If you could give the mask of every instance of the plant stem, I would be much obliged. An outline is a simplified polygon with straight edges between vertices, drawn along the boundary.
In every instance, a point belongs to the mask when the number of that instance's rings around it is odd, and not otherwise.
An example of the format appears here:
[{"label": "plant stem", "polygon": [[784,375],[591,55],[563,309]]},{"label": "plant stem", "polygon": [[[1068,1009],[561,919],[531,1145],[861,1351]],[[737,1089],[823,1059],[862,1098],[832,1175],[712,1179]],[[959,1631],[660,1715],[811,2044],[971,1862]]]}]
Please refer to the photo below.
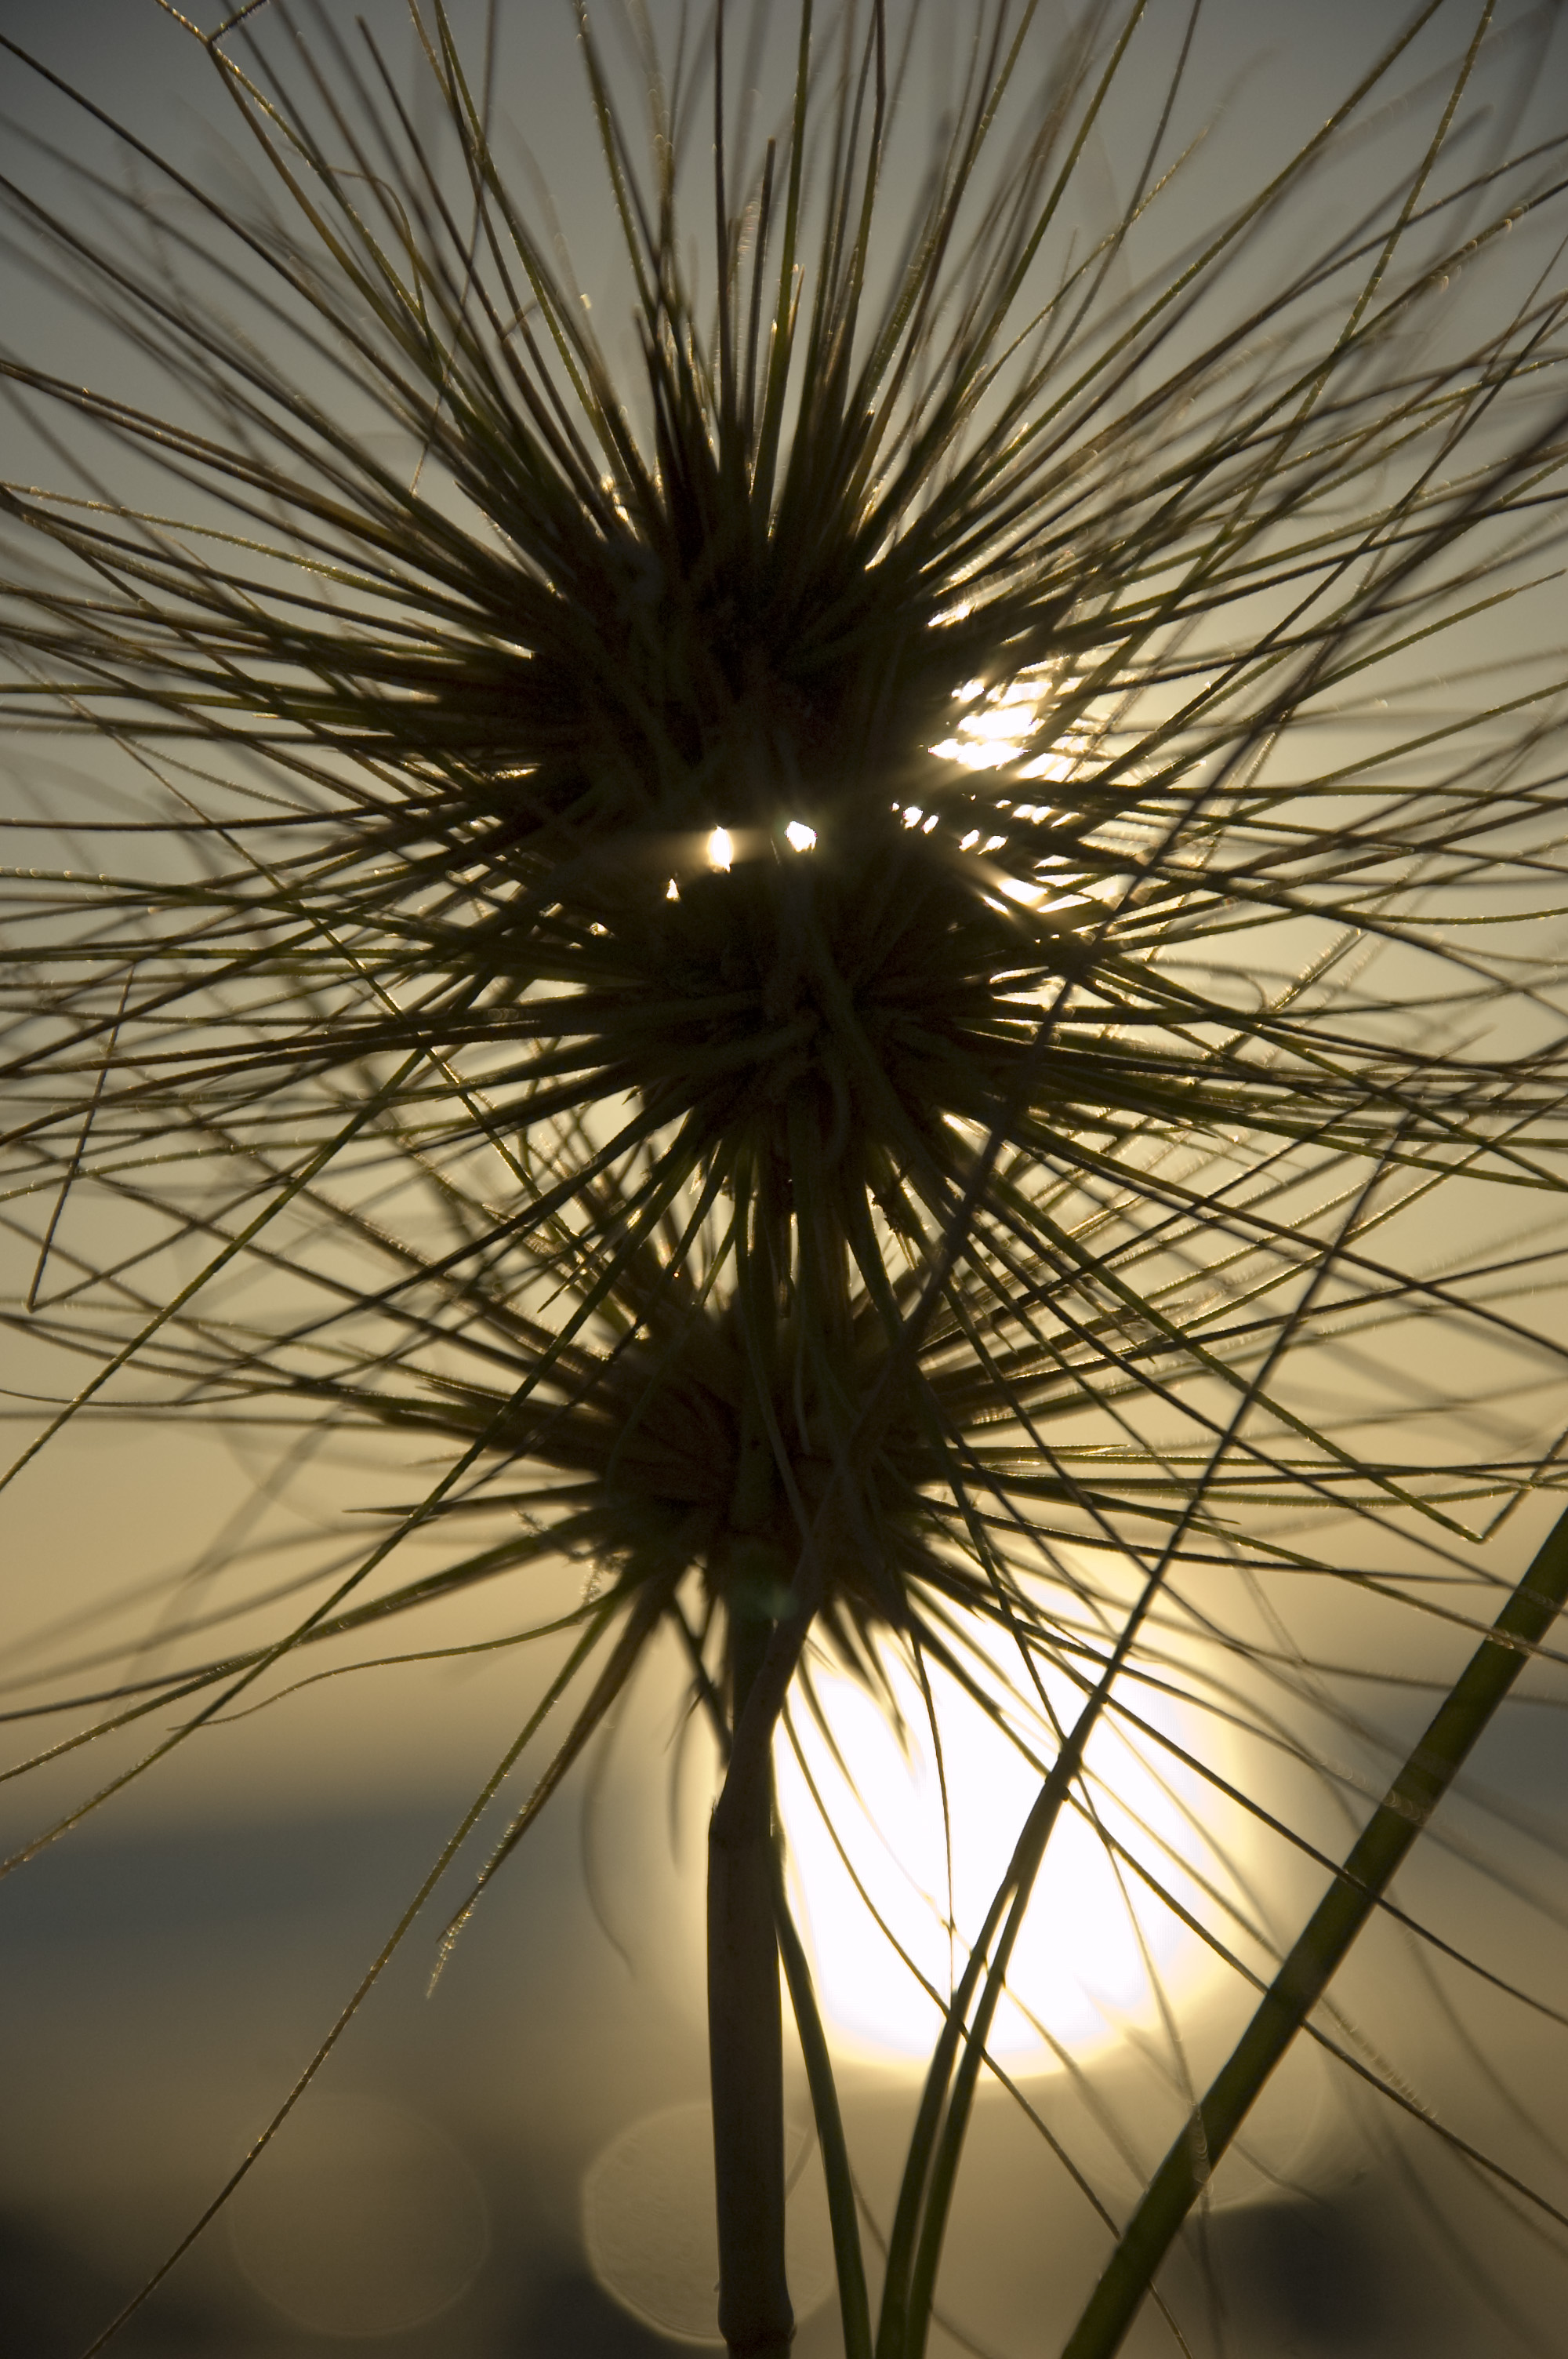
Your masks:
[{"label": "plant stem", "polygon": [[1314,2006],[1476,1742],[1568,1599],[1568,1519],[1561,1517],[1368,1823],[1187,2126],[1171,2148],[1136,2210],[1063,2354],[1063,2359],[1109,2359],[1117,2352],[1170,2245],[1266,2082]]},{"label": "plant stem", "polygon": [[795,2324],[784,2269],[784,2154],[782,2012],[776,1917],[772,1779],[749,1757],[759,1741],[771,1747],[772,1726],[762,1731],[754,1713],[742,1732],[743,1709],[772,1632],[764,1616],[736,1611],[730,1625],[730,1720],[736,1741],[709,1832],[708,1898],[708,1997],[719,2269],[719,2325],[733,2359],[785,2359]]},{"label": "plant stem", "polygon": [[874,2359],[870,2304],[859,2224],[858,2204],[827,2039],[815,1995],[808,1962],[789,1910],[783,1875],[783,1862],[775,1851],[775,1902],[778,1939],[811,2094],[827,2196],[846,2359]]}]

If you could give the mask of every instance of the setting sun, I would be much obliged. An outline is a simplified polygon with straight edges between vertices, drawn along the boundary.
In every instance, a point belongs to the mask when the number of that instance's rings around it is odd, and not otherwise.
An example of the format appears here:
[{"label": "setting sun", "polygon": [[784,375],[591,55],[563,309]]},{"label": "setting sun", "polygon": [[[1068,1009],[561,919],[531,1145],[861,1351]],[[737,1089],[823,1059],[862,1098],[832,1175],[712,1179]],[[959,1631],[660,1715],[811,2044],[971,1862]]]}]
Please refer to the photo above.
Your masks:
[{"label": "setting sun", "polygon": [[[900,1666],[889,1674],[903,1723],[902,1745],[881,1705],[843,1672],[822,1671],[815,1681],[832,1742],[804,1710],[794,1714],[795,1745],[779,1748],[779,1788],[792,1869],[812,1948],[823,2008],[839,2046],[870,2057],[926,2056],[938,2027],[937,2008],[919,1977],[945,1995],[968,1962],[965,1942],[982,1920],[1041,1781],[1022,1751],[947,1675],[933,1665],[928,1674],[941,1739],[940,1769],[927,1705],[914,1677]],[[1206,1963],[1199,1942],[1111,1845],[1119,1843],[1159,1884],[1188,1902],[1181,1862],[1217,1834],[1214,1801],[1195,1776],[1155,1744],[1105,1723],[1088,1747],[1088,1807],[1064,1812],[1048,1851],[989,2045],[1018,2068],[1048,2071],[1060,2061],[1056,2047],[1081,2057],[1119,2040],[1130,2026],[1158,2027],[1156,1982],[1188,1997]],[[1013,1698],[1009,1715],[1022,1743],[1049,1760],[1054,1742]],[[1182,1745],[1188,1713],[1139,1701],[1139,1714]],[[1074,1708],[1074,1691],[1060,1679],[1045,1682],[1052,1708],[1065,1719]]]}]

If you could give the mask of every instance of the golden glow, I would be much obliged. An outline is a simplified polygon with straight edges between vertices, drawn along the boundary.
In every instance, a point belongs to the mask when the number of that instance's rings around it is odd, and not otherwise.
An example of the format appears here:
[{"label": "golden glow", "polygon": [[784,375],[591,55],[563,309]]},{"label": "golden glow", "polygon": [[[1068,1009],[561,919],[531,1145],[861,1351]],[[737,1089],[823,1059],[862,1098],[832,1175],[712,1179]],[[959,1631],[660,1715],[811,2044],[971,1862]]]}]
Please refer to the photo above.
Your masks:
[{"label": "golden glow", "polygon": [[[780,1746],[779,1789],[793,1875],[826,2016],[839,2049],[883,2059],[927,2056],[940,2027],[939,2009],[887,1937],[890,1932],[923,1976],[946,1995],[968,1962],[964,1937],[979,1930],[1040,1785],[1039,1773],[952,1680],[933,1666],[929,1679],[941,1735],[951,1840],[945,1835],[941,1783],[925,1702],[914,1678],[899,1667],[891,1675],[904,1724],[903,1748],[880,1704],[844,1674],[819,1672],[817,1688],[848,1779],[806,1711],[795,1714],[801,1755],[849,1864],[888,1930],[884,1931],[859,1894],[792,1749]],[[1080,2057],[1119,2041],[1129,2028],[1159,2028],[1154,1973],[1168,1991],[1189,1986],[1207,1962],[1200,1943],[1109,1849],[1083,1813],[1069,1807],[1060,1818],[1022,1932],[989,2046],[1016,2069],[1045,2071],[1059,2063],[1044,2035]],[[1088,1746],[1089,1793],[1105,1828],[1190,1908],[1198,1898],[1179,1864],[1200,1847],[1192,1817],[1214,1825],[1213,1802],[1196,1778],[1146,1738],[1134,1743],[1108,1719]],[[1138,1698],[1140,1715],[1181,1743],[1189,1734],[1179,1708]],[[1076,1709],[1077,1695],[1066,1680],[1047,1680],[1046,1694],[1064,1721]],[[1037,1756],[1054,1754],[1054,1742],[1014,1713],[1014,1724]]]},{"label": "golden glow", "polygon": [[[1090,745],[1081,729],[1065,728],[1044,752],[1029,753],[1043,734],[1051,701],[1059,701],[1078,684],[1047,669],[1029,670],[991,689],[976,678],[954,692],[963,709],[953,734],[930,748],[936,757],[972,771],[1010,771],[1019,778],[1065,784],[1073,780]],[[1064,864],[1058,856],[1048,856],[1030,863],[1026,874],[994,875],[990,906],[1000,909],[1008,902],[1028,908],[1065,908],[1079,905],[1082,893],[1062,893],[1054,875]],[[963,834],[957,849],[985,857],[1006,851],[1010,838],[1004,831],[986,836],[975,826]],[[1014,815],[1021,822],[1046,824],[1052,817],[1051,805],[1020,803]],[[905,826],[935,824],[913,805],[903,812]],[[1010,802],[1001,798],[995,809],[1006,813]]]},{"label": "golden glow", "polygon": [[814,849],[817,841],[816,831],[802,821],[793,821],[786,824],[784,833],[790,844],[796,852],[801,853]]},{"label": "golden glow", "polygon": [[1069,728],[1046,751],[1025,760],[1029,745],[1037,743],[1048,703],[1070,691],[1077,684],[1048,670],[1029,670],[989,691],[981,680],[970,680],[956,692],[956,700],[967,706],[951,735],[930,748],[937,757],[974,771],[1016,768],[1019,777],[1063,783],[1072,778],[1088,745],[1083,734]]},{"label": "golden glow", "polygon": [[710,864],[717,869],[727,871],[731,867],[734,855],[733,840],[730,832],[722,827],[716,827],[707,839],[707,855]]}]

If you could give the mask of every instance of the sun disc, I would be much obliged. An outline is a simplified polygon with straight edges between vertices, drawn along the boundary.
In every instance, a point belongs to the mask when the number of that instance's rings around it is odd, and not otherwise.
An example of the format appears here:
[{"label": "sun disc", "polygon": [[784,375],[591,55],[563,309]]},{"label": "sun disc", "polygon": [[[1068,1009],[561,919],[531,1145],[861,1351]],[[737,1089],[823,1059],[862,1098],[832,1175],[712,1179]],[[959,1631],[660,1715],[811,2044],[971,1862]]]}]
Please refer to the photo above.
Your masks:
[{"label": "sun disc", "polygon": [[[793,1875],[826,2016],[841,2050],[885,2060],[927,2055],[941,2026],[940,2005],[959,1977],[1041,1782],[1024,1754],[948,1676],[929,1672],[941,1744],[940,1767],[926,1704],[914,1678],[898,1667],[890,1675],[904,1725],[902,1743],[884,1710],[848,1675],[822,1670],[815,1680],[832,1742],[802,1713],[795,1729],[800,1753],[781,1747],[778,1788]],[[1158,2022],[1157,1976],[1166,1988],[1188,1985],[1204,1966],[1201,1945],[1111,1847],[1118,1843],[1166,1886],[1183,1883],[1179,1863],[1195,1849],[1193,1817],[1205,1799],[1189,1773],[1107,1721],[1089,1742],[1088,1790],[1098,1826],[1077,1807],[1063,1810],[1025,1918],[988,2046],[1022,2069],[1043,2071],[1119,2043],[1131,2028]],[[1141,1715],[1182,1742],[1181,1707],[1139,1704]],[[1055,1744],[1044,1730],[1020,1728],[1037,1754],[1049,1759]],[[1049,1699],[1065,1720],[1077,1701],[1065,1680]]]}]

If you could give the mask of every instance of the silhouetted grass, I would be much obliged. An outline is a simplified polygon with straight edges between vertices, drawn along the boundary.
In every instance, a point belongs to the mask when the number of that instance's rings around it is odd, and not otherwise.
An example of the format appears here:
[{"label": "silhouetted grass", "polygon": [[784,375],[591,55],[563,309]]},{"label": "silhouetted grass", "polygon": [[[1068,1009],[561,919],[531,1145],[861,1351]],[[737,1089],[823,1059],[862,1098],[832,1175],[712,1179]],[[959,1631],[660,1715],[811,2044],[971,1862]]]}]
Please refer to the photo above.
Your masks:
[{"label": "silhouetted grass", "polygon": [[[332,5],[246,10],[205,43],[256,192],[221,198],[119,132],[138,194],[81,168],[114,235],[7,179],[13,229],[54,282],[152,362],[166,409],[0,359],[11,399],[56,455],[49,489],[11,485],[7,710],[29,732],[113,749],[132,788],[12,873],[10,1220],[29,1257],[16,1322],[87,1373],[26,1445],[24,1465],[70,1418],[265,1419],[271,1431],[399,1435],[444,1471],[282,1584],[261,1565],[223,1614],[271,1633],[213,1652],[191,1613],[188,1657],[104,1692],[50,1690],[71,1745],[176,1715],[43,1841],[232,1708],[304,1675],[300,1653],[479,1592],[498,1647],[532,1636],[529,1571],[567,1554],[594,1568],[558,1674],[393,1936],[395,1946],[546,1713],[564,1715],[550,1763],[497,1843],[488,1878],[672,1627],[722,1764],[708,1853],[722,2324],[735,2352],[785,2349],[779,1934],[825,2147],[848,2351],[916,2359],[1007,1956],[1060,1811],[1098,1817],[1089,1737],[1103,1714],[1170,1760],[1148,1699],[1179,1695],[1215,1741],[1239,1728],[1346,1788],[1313,1730],[1363,1729],[1345,1663],[1296,1634],[1292,1596],[1356,1587],[1454,1635],[1486,1632],[1494,1572],[1471,1546],[1560,1478],[1556,1299],[1563,1137],[1561,652],[1533,647],[1534,592],[1560,565],[1563,138],[1513,152],[1473,109],[1546,54],[1487,7],[1423,5],[1276,174],[1194,234],[1183,120],[1197,12],[1092,4],[1064,32],[1027,5],[962,10],[952,102],[930,133],[912,119],[935,50],[919,11],[719,8],[679,43],[629,9],[579,14],[588,121],[620,237],[635,361],[611,357],[547,216],[503,160],[491,46],[467,59],[439,6],[416,10],[425,99]],[[873,2335],[855,2201],[806,1952],[780,1873],[771,1761],[780,1728],[818,1710],[813,1667],[939,1666],[1007,1726],[1044,1778],[984,1928],[956,1928],[955,1982],[892,2228]],[[1288,2040],[1515,1673],[1550,1650],[1554,1554],[1442,1705],[1451,1736],[1407,1769],[1293,1949],[1217,1840],[1195,1922],[1246,1986],[1282,1960],[1291,2008],[1202,2109],[1168,2009],[1169,2069],[1196,2125],[1155,2184],[1071,2351],[1108,2354]],[[1182,1863],[1116,1854],[1132,1885],[1191,1916]],[[1108,214],[1085,194],[1086,158],[1107,142],[1125,193]],[[417,1575],[394,1566],[416,1533],[450,1543]]]}]

